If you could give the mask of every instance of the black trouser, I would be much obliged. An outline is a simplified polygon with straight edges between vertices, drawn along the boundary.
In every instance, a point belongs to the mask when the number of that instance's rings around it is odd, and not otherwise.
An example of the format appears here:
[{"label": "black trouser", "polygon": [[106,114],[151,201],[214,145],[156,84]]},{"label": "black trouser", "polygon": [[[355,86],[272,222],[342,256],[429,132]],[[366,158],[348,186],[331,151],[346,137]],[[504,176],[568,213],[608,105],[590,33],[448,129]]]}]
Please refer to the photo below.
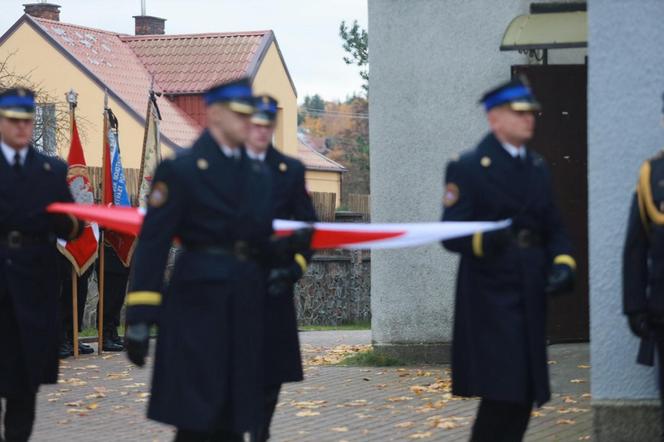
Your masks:
[{"label": "black trouser", "polygon": [[472,431],[471,442],[518,442],[522,441],[529,422],[532,409],[532,404],[525,404],[482,399],[480,404],[475,422]]},{"label": "black trouser", "polygon": [[104,289],[104,330],[115,330],[120,324],[120,313],[125,300],[128,277],[128,273],[117,273],[105,272]]},{"label": "black trouser", "polygon": [[270,426],[278,400],[281,387],[281,384],[264,388],[263,402],[264,412],[263,410],[264,422],[257,435],[257,442],[264,442],[269,440],[270,436]]},{"label": "black trouser", "polygon": [[660,435],[660,440],[664,441],[664,331],[658,332],[657,347],[657,351],[656,351],[658,360],[657,362],[659,387],[660,399],[661,404],[660,409],[661,424],[662,428]]},{"label": "black trouser", "polygon": [[[244,435],[224,430],[220,430],[210,433],[178,429],[175,437],[174,442],[244,442]],[[251,442],[255,442],[253,438]]]},{"label": "black trouser", "polygon": [[[4,426],[4,440],[7,442],[24,442],[29,440],[32,430],[35,417],[36,401],[36,393],[27,393],[23,395],[7,398],[5,403]],[[0,401],[0,416],[2,413],[2,404]]]},{"label": "black trouser", "polygon": [[[61,268],[60,275],[61,273],[60,309],[62,321],[62,331],[65,336],[70,336],[73,330],[72,285],[72,266],[63,255],[62,257],[59,257]],[[83,316],[87,300],[88,288],[88,279],[92,271],[92,267],[77,278],[78,324],[79,332],[82,328]]]}]

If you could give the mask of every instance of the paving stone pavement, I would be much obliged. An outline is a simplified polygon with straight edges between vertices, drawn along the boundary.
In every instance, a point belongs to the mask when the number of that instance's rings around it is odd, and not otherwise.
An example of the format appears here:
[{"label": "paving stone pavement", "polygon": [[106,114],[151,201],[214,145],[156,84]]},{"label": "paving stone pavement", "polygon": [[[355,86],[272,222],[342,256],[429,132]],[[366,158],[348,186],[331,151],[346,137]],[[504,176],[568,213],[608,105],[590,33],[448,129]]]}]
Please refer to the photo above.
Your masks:
[{"label": "paving stone pavement", "polygon": [[[336,442],[347,441],[467,441],[478,402],[450,397],[449,369],[440,366],[369,368],[320,365],[338,360],[347,354],[367,348],[370,341],[370,332],[306,332],[301,335],[306,376],[305,382],[287,385],[282,393],[273,424],[271,441],[279,442],[296,441]],[[172,441],[174,433],[171,427],[148,421],[144,416],[149,394],[149,381],[151,370],[134,368],[122,354],[107,353],[102,356],[84,356],[77,360],[63,360],[60,384],[42,387],[39,395],[37,417],[32,441]],[[550,346],[552,384],[555,392],[553,400],[543,408],[534,412],[526,441],[573,441],[590,439],[592,418],[590,411],[588,347],[585,343]]]}]

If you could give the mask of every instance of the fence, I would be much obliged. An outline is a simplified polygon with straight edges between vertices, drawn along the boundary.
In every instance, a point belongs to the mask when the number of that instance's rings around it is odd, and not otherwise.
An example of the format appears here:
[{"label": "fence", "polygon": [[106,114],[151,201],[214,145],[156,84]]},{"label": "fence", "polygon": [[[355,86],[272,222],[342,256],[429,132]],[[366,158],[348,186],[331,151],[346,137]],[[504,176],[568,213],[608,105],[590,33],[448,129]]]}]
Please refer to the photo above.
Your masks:
[{"label": "fence", "polygon": [[[140,170],[132,168],[124,168],[127,191],[131,202],[133,206],[137,206],[137,195],[140,177],[139,176]],[[99,203],[101,202],[102,185],[103,179],[101,167],[93,167],[89,166],[88,171],[95,196],[95,200]]]},{"label": "fence", "polygon": [[336,193],[312,192],[311,196],[314,207],[320,221],[325,222],[335,222],[336,200]]},{"label": "fence", "polygon": [[366,222],[370,221],[370,195],[366,194],[348,194],[348,206],[350,211],[362,214],[362,220]]}]

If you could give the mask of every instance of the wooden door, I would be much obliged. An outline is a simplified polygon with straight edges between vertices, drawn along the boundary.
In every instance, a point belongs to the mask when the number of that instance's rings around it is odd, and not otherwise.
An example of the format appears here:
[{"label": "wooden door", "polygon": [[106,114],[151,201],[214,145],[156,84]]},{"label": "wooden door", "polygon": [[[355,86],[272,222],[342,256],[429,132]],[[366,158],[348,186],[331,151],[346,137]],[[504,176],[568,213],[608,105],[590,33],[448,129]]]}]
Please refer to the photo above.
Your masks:
[{"label": "wooden door", "polygon": [[588,231],[587,132],[587,65],[528,65],[512,67],[512,75],[523,75],[529,80],[532,90],[542,106],[542,111],[537,114],[535,135],[529,146],[545,157],[552,171],[553,184],[558,204],[575,249],[574,254],[578,264],[576,287],[572,293],[560,295],[551,299],[549,304],[548,335],[550,343],[563,342],[588,341],[589,335]]}]

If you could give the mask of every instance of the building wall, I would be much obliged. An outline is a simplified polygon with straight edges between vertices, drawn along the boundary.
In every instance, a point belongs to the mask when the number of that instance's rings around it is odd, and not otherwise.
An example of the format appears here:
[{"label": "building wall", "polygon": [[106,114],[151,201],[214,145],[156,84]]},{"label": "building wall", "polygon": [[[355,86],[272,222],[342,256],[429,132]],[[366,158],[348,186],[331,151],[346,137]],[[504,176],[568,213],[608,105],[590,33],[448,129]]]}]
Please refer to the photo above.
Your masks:
[{"label": "building wall", "polygon": [[[29,76],[31,83],[40,85],[54,98],[65,102],[64,94],[72,88],[79,94],[78,98],[77,117],[87,164],[91,166],[102,166],[102,144],[104,92],[94,82],[27,24],[23,23],[4,43],[0,48],[0,60],[8,59],[8,68],[17,73]],[[109,105],[119,120],[120,138],[123,166],[127,168],[139,168],[144,134],[143,124],[139,122],[121,107],[119,103],[109,97]],[[66,143],[58,146],[61,157],[66,158],[70,146]],[[172,154],[171,149],[162,143],[162,152],[166,155]]]},{"label": "building wall", "polygon": [[297,137],[297,97],[291,85],[283,63],[280,57],[276,46],[273,42],[263,60],[253,82],[253,86],[255,94],[269,94],[278,100],[280,109],[275,138],[276,146],[286,154],[297,157],[298,142]]},{"label": "building wall", "polygon": [[[484,114],[477,102],[483,92],[510,77],[510,65],[526,62],[525,57],[515,52],[499,52],[499,46],[506,27],[515,16],[528,12],[527,2],[520,0],[503,0],[498,8],[493,0],[452,1],[426,0],[369,0],[370,66],[370,136],[373,144],[381,148],[371,150],[372,222],[412,222],[435,221],[440,218],[444,167],[447,160],[460,151],[473,147],[487,131]],[[442,360],[451,339],[457,257],[435,245],[399,250],[375,251],[372,256],[372,330],[374,343],[381,348],[399,348],[438,345]]]},{"label": "building wall", "polygon": [[662,127],[662,93],[664,89],[664,77],[661,70],[664,65],[664,27],[660,24],[664,13],[664,3],[658,0],[644,0],[607,1],[592,0],[590,4],[589,30],[590,34],[588,105],[589,124],[588,141],[591,322],[592,394],[594,400],[656,398],[655,370],[634,364],[639,343],[630,333],[622,313],[621,284],[621,252],[630,200],[641,162],[664,147],[664,131]]},{"label": "building wall", "polygon": [[321,171],[307,170],[305,174],[306,185],[309,192],[315,192],[336,193],[336,206],[339,207],[341,203],[341,173],[332,171]]}]

